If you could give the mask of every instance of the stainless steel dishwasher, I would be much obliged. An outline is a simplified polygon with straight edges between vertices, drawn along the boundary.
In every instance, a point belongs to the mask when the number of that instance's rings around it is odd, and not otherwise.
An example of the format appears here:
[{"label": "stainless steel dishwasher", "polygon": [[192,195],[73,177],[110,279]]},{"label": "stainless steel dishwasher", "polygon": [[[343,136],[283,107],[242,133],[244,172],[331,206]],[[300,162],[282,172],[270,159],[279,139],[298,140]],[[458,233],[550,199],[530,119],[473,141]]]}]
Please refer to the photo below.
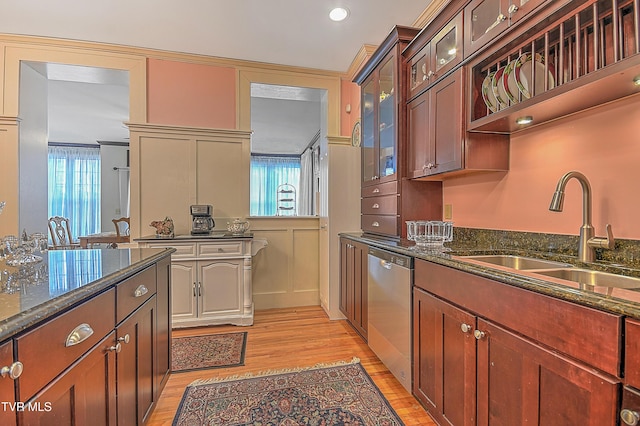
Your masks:
[{"label": "stainless steel dishwasher", "polygon": [[370,247],[368,253],[368,345],[385,365],[406,389],[411,393],[411,291],[413,275],[413,258]]}]

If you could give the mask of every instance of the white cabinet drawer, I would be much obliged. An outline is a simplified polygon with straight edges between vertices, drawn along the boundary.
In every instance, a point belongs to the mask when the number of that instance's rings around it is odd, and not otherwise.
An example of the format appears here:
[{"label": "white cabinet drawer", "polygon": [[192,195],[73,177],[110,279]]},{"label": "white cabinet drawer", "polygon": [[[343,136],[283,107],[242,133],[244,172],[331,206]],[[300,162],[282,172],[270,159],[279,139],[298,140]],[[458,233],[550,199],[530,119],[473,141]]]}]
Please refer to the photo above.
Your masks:
[{"label": "white cabinet drawer", "polygon": [[234,242],[228,242],[206,243],[198,243],[198,256],[215,257],[224,257],[232,255],[243,255],[243,241],[236,241]]},{"label": "white cabinet drawer", "polygon": [[146,243],[147,247],[154,248],[174,248],[177,250],[171,254],[172,259],[194,258],[196,255],[196,243],[177,243],[173,242],[159,243],[154,242],[152,243]]}]

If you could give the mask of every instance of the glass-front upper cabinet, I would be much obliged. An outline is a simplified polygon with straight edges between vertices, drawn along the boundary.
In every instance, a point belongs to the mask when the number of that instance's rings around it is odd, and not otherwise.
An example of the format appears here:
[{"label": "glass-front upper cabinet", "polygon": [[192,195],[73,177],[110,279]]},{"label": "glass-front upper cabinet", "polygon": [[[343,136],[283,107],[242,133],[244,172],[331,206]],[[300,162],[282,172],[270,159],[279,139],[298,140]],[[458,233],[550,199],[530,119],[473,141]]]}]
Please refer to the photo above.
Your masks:
[{"label": "glass-front upper cabinet", "polygon": [[412,98],[421,92],[427,87],[433,84],[441,77],[461,62],[463,58],[463,13],[461,12],[448,23],[415,55],[410,59],[409,70],[409,98]]},{"label": "glass-front upper cabinet", "polygon": [[374,134],[376,118],[374,111],[374,102],[377,102],[375,95],[375,81],[371,79],[362,86],[362,101],[361,105],[362,111],[361,149],[362,163],[362,182],[369,182],[375,179],[376,173],[376,149],[374,141]]},{"label": "glass-front upper cabinet", "polygon": [[396,83],[395,66],[395,59],[392,55],[380,68],[379,75],[378,118],[379,145],[378,160],[378,173],[380,178],[392,175],[396,173],[397,158],[396,159],[397,144],[396,131],[397,133],[396,121],[396,100],[395,87]]},{"label": "glass-front upper cabinet", "polygon": [[472,0],[465,8],[465,20],[469,29],[466,34],[465,49],[465,55],[468,55],[476,51],[486,43],[504,31],[512,24],[548,0]]}]

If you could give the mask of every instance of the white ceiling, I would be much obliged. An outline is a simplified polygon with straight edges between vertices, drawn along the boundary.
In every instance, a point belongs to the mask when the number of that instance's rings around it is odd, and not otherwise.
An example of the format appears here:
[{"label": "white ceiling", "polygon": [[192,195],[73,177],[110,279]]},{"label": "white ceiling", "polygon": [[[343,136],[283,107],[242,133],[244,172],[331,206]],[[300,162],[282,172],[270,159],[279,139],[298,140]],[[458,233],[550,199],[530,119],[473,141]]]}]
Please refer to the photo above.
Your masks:
[{"label": "white ceiling", "polygon": [[[105,2],[94,2],[83,0],[59,0],[55,2],[43,2],[39,0],[2,1],[2,33],[19,34],[101,42],[220,57],[342,72],[346,71],[362,45],[378,45],[395,25],[412,25],[429,4],[430,0],[193,0],[182,2],[167,0],[112,0]],[[93,143],[97,140],[116,141],[127,140],[128,131],[122,123],[128,120],[128,76],[123,72],[50,64],[46,65],[30,64],[49,78],[49,139],[56,142]],[[319,93],[292,88],[263,85],[251,89],[257,108],[252,108],[253,147],[257,152],[298,153],[312,140],[319,128],[314,116],[319,109]],[[328,12],[335,6],[346,7],[351,13],[345,21],[337,23],[328,19]]]},{"label": "white ceiling", "polygon": [[[101,42],[229,58],[345,72],[363,44],[378,45],[395,25],[412,25],[429,4],[430,0],[137,0],[111,0],[107,1],[67,0],[48,1],[36,0],[6,1],[2,2],[2,24],[0,31],[4,33],[41,36]],[[333,22],[328,17],[329,11],[336,6],[346,7],[351,13],[345,21]]]}]

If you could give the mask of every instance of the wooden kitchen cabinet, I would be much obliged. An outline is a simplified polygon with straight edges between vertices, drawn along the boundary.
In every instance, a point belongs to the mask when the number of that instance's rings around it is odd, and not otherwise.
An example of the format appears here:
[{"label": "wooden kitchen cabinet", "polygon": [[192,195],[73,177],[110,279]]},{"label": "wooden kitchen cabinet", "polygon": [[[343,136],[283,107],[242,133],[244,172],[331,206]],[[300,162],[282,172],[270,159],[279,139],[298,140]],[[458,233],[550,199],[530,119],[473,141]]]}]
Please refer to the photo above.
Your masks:
[{"label": "wooden kitchen cabinet", "polygon": [[[15,400],[15,383],[7,371],[0,379],[0,401],[11,402]],[[0,368],[5,368],[10,369],[14,362],[13,357],[13,342],[10,340],[0,345]],[[6,408],[1,410],[0,411],[0,424],[10,426],[16,425],[16,412]]]},{"label": "wooden kitchen cabinet", "polygon": [[117,351],[117,390],[118,400],[117,407],[118,425],[142,425],[150,413],[157,400],[157,395],[154,389],[155,382],[154,369],[156,362],[156,336],[154,332],[156,324],[156,296],[154,295],[144,303],[132,314],[116,327],[116,333],[117,345],[121,345]]},{"label": "wooden kitchen cabinet", "polygon": [[111,332],[86,354],[26,403],[35,408],[24,410],[19,413],[21,425],[106,425],[113,426],[126,423],[117,423],[116,380],[116,362],[115,333]]},{"label": "wooden kitchen cabinet", "polygon": [[345,238],[340,238],[340,301],[339,306],[342,313],[346,316],[347,320],[356,331],[367,341],[368,317],[368,282],[367,278],[368,270],[368,247],[364,244]]},{"label": "wooden kitchen cabinet", "polygon": [[252,238],[210,238],[202,237],[185,241],[163,241],[159,242],[148,240],[139,243],[145,246],[152,247],[172,247],[177,249],[172,256],[171,269],[171,315],[173,328],[220,324],[251,325],[253,321],[253,307],[251,283]]},{"label": "wooden kitchen cabinet", "polygon": [[414,312],[414,394],[440,424],[462,425],[517,424],[563,424],[616,425],[621,387],[621,317],[528,291],[421,260],[415,260]]},{"label": "wooden kitchen cabinet", "polygon": [[465,20],[467,27],[465,42],[465,55],[467,56],[473,53],[482,47],[491,40],[505,31],[512,25],[548,0],[473,0],[464,8]]},{"label": "wooden kitchen cabinet", "polygon": [[509,140],[503,135],[465,134],[464,117],[464,91],[465,69],[460,67],[455,71],[439,81],[429,89],[407,104],[409,133],[408,138],[408,168],[407,176],[412,179],[431,178],[439,179],[457,173],[463,173],[475,171],[501,171],[508,170],[509,158]]},{"label": "wooden kitchen cabinet", "polygon": [[171,353],[172,340],[171,331],[172,327],[171,308],[171,265],[170,258],[166,258],[158,262],[156,269],[157,278],[156,295],[156,326],[155,330],[156,344],[155,384],[154,389],[156,401],[158,399],[170,375],[172,362]]}]

